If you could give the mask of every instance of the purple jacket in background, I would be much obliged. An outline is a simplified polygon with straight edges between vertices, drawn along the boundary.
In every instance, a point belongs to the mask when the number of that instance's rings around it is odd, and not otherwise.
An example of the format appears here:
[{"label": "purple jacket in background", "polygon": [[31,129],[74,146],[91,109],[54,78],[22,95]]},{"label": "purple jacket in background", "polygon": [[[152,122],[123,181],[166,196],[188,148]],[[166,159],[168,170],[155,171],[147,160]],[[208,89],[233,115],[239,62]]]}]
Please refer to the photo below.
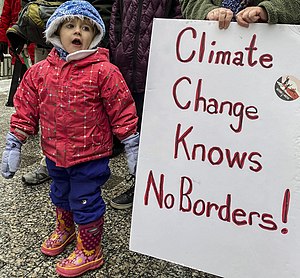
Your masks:
[{"label": "purple jacket in background", "polygon": [[180,5],[178,0],[147,0],[143,1],[135,0],[116,0],[112,8],[112,13],[110,23],[109,38],[110,36],[111,62],[117,66],[118,66],[126,81],[129,88],[133,94],[145,92],[145,88],[147,69],[149,54],[151,35],[153,18],[182,18]]}]

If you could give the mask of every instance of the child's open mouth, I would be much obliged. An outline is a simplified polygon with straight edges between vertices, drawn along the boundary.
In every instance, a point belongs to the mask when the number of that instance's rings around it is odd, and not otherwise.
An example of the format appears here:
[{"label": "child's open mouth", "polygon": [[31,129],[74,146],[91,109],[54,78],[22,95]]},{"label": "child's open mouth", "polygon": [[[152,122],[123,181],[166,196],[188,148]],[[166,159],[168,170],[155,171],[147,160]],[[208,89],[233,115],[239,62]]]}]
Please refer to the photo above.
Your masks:
[{"label": "child's open mouth", "polygon": [[80,40],[78,39],[74,39],[72,42],[72,44],[79,46],[82,44]]}]

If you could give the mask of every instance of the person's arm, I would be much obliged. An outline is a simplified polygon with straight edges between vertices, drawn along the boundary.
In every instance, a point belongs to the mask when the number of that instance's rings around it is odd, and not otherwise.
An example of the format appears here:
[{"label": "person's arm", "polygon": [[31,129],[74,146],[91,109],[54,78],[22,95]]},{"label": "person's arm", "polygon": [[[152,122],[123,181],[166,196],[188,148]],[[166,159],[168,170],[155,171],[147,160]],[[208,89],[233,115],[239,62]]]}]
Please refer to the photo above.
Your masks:
[{"label": "person's arm", "polygon": [[[21,150],[22,146],[26,141],[29,135],[33,134],[37,134],[38,130],[38,100],[37,96],[35,92],[35,87],[31,81],[30,70],[28,70],[22,80],[19,86],[15,96],[14,102],[16,111],[11,117],[10,131],[7,134],[6,139],[6,143],[5,148],[2,155],[1,173],[4,178],[12,178],[15,174],[19,168],[21,160]],[[29,79],[29,83],[27,82]]]},{"label": "person's arm", "polygon": [[300,24],[300,13],[295,11],[299,11],[300,7],[300,1],[285,2],[280,0],[274,0],[272,1],[264,1],[260,2],[257,6],[250,6],[246,8],[239,12],[236,16],[236,20],[238,24],[244,27],[248,27],[250,23],[263,22],[273,23],[275,24],[279,23],[294,24]]},{"label": "person's arm", "polygon": [[11,6],[9,3],[9,1],[4,1],[4,3],[2,11],[0,18],[0,42],[3,42],[8,43],[7,37],[6,36],[6,32],[13,22],[12,21],[12,15]]},{"label": "person's arm", "polygon": [[267,12],[264,8],[256,6],[252,6],[254,7],[248,7],[239,12],[236,16],[236,20],[239,25],[244,27],[248,27],[250,23],[263,22],[267,22],[268,20],[268,16]]},{"label": "person's arm", "polygon": [[268,1],[263,1],[258,4],[258,7],[264,8],[266,10],[268,18],[267,21],[268,23],[275,24],[279,23],[280,24],[300,24],[300,0],[294,0],[290,1],[282,0],[270,0]]},{"label": "person's arm", "polygon": [[16,112],[11,116],[10,127],[10,132],[13,134],[22,142],[26,141],[27,137],[30,135],[37,135],[39,128],[39,103],[38,91],[35,82],[38,83],[38,70],[35,70],[36,68],[34,64],[30,69],[28,69],[23,77],[14,97],[14,105]]},{"label": "person's arm", "polygon": [[210,11],[219,7],[218,5],[213,4],[211,0],[180,0],[181,7],[182,13],[184,18],[188,19],[205,20],[207,16]]},{"label": "person's arm", "polygon": [[181,7],[184,18],[191,19],[202,20],[207,19],[205,20],[219,21],[219,29],[227,29],[233,17],[233,12],[229,9],[220,7],[222,1],[219,1],[217,6],[212,0],[203,0],[199,1],[181,0]]},{"label": "person's arm", "polygon": [[130,174],[135,175],[139,145],[139,134],[137,131],[137,126],[138,118],[136,112],[135,103],[123,77],[117,68],[112,65],[101,87],[101,96],[105,109],[110,121],[113,134],[124,144],[128,166]]},{"label": "person's arm", "polygon": [[109,63],[107,65],[107,72],[103,73],[105,77],[99,85],[100,92],[102,101],[111,126],[112,132],[120,141],[136,133],[137,128],[137,124],[138,118],[136,112],[135,103],[133,99],[130,91],[122,75],[117,67]]},{"label": "person's arm", "polygon": [[0,18],[0,61],[3,61],[4,59],[4,54],[8,52],[8,41],[6,35],[6,31],[10,26],[12,19],[12,15],[10,6],[8,3],[8,1],[4,1],[4,3],[2,11]]}]

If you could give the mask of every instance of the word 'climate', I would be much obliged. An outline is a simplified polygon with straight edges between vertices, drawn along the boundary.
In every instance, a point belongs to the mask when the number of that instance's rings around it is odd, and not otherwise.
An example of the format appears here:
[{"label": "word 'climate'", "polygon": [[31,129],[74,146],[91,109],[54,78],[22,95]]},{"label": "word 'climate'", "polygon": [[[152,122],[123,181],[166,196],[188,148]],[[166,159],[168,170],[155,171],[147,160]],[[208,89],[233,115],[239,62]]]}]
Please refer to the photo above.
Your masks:
[{"label": "word 'climate'", "polygon": [[[205,61],[209,64],[219,64],[226,65],[245,66],[254,67],[258,65],[264,68],[268,69],[273,67],[273,56],[269,53],[262,54],[255,58],[255,55],[258,50],[256,43],[257,35],[253,33],[250,43],[242,50],[233,51],[227,50],[215,50],[218,46],[217,40],[210,40],[210,46],[208,41],[207,43],[207,34],[203,31],[200,36],[195,28],[189,26],[180,31],[177,37],[176,42],[176,56],[179,61],[184,63],[188,63],[196,60],[200,63],[205,62]],[[190,43],[191,38],[193,40],[199,40],[199,45],[197,50]]]}]

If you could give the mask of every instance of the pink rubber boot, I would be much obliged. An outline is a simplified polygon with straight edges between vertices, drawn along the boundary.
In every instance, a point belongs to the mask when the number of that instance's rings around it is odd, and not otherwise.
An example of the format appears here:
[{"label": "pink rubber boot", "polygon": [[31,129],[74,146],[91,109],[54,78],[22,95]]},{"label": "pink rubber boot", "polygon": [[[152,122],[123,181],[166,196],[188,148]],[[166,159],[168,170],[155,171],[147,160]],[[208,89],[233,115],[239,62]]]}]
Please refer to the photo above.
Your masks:
[{"label": "pink rubber boot", "polygon": [[42,253],[49,256],[55,256],[63,252],[67,245],[71,243],[76,237],[75,232],[75,225],[73,220],[73,216],[72,212],[64,210],[60,208],[56,208],[56,228],[49,238],[43,242],[41,249]]},{"label": "pink rubber boot", "polygon": [[84,225],[79,225],[78,228],[77,244],[75,249],[69,256],[69,257],[57,263],[56,268],[56,272],[60,275],[66,277],[75,277],[80,275],[89,270],[92,270],[101,267],[104,263],[101,245],[101,240],[103,232],[103,224],[104,220],[102,216],[100,219],[91,223]]}]

